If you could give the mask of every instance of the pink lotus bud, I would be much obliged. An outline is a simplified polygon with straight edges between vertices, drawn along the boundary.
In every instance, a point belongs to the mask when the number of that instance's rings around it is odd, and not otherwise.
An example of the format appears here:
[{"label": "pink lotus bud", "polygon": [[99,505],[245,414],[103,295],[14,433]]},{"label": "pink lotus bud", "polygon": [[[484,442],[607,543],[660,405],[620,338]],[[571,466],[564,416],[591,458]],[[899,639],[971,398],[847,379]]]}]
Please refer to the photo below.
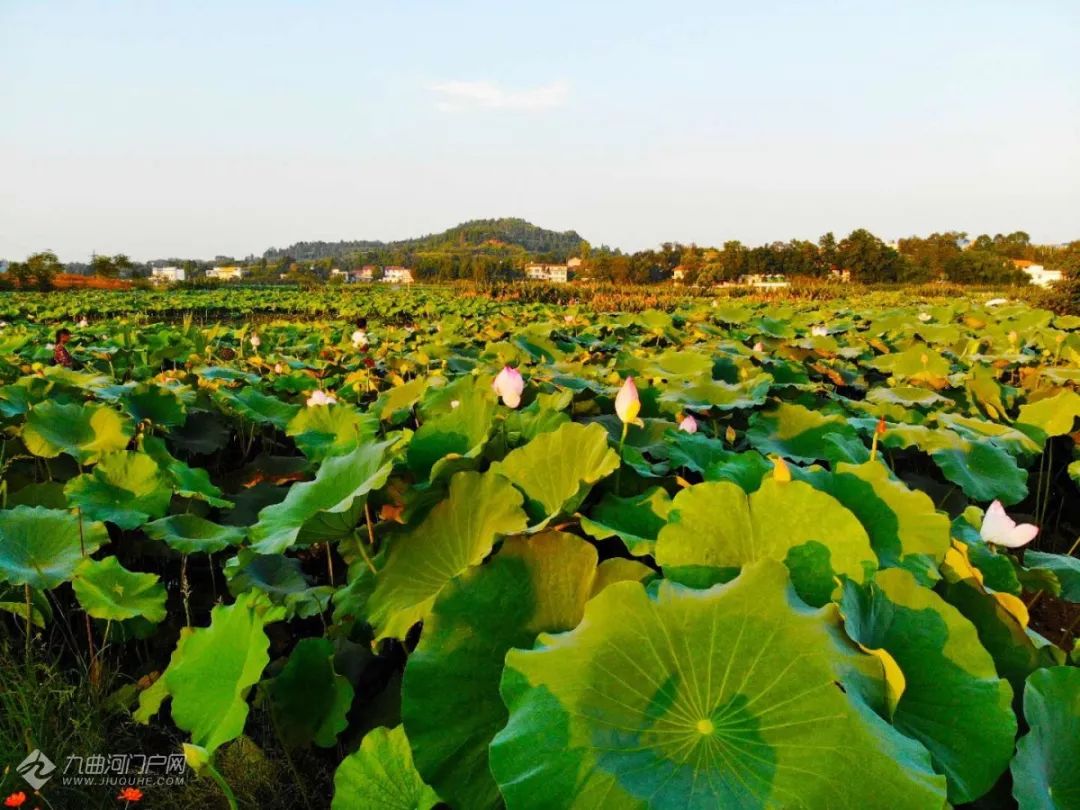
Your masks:
[{"label": "pink lotus bud", "polygon": [[506,406],[515,410],[521,403],[521,397],[524,387],[524,382],[520,373],[507,365],[495,378],[493,382],[493,388]]},{"label": "pink lotus bud", "polygon": [[314,406],[327,406],[337,403],[336,397],[331,393],[324,392],[320,389],[316,389],[309,397],[306,403],[309,407]]},{"label": "pink lotus bud", "polygon": [[764,351],[764,346],[762,342],[758,341],[753,345],[752,350],[755,352],[760,352]]},{"label": "pink lotus bud", "polygon": [[640,399],[632,377],[628,377],[617,395],[615,402],[615,411],[622,423],[631,423],[635,421],[640,410]]},{"label": "pink lotus bud", "polygon": [[678,428],[680,431],[692,434],[696,433],[698,429],[697,423],[693,416],[688,414],[679,423]]}]

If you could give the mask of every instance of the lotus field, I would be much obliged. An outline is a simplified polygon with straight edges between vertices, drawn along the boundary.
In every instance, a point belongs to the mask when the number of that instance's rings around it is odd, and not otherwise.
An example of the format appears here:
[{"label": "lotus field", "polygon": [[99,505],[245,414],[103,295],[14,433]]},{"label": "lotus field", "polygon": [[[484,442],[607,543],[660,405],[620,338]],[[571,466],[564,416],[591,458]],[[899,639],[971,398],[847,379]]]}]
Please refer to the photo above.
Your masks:
[{"label": "lotus field", "polygon": [[[618,313],[421,289],[327,294],[262,291],[231,299],[232,292],[153,294],[120,312],[108,293],[7,296],[0,304],[0,418],[3,426],[0,609],[8,656],[47,655],[93,679],[112,671],[130,685],[116,696],[135,719],[176,744],[225,805],[237,803],[221,759],[239,744],[284,750],[333,774],[309,805],[348,808],[811,808],[1080,807],[1080,669],[1072,648],[1080,608],[1080,431],[1080,320],[1017,304],[958,300],[833,302],[682,298],[663,310]],[[73,367],[54,364],[51,344],[59,326],[71,328]]]}]

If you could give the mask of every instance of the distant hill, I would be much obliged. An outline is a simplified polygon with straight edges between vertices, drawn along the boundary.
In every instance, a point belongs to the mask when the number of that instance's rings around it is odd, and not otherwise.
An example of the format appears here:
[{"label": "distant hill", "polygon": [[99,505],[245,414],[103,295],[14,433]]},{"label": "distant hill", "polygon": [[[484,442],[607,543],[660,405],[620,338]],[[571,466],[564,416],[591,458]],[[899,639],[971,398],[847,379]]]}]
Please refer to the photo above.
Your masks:
[{"label": "distant hill", "polygon": [[422,253],[469,250],[484,251],[502,248],[516,248],[531,254],[548,255],[556,259],[563,259],[578,252],[585,240],[575,231],[559,232],[538,227],[520,218],[473,219],[443,232],[409,239],[388,242],[367,240],[298,242],[285,248],[271,248],[264,253],[266,260],[278,260],[287,255],[298,261],[328,258],[347,258],[371,254],[404,253]]}]

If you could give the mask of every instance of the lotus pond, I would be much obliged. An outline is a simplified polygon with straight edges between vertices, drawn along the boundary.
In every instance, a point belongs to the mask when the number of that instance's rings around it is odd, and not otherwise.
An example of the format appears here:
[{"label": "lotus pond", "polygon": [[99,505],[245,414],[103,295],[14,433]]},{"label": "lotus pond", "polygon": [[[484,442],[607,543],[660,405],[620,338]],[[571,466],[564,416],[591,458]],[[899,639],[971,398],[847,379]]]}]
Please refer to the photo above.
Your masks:
[{"label": "lotus pond", "polygon": [[[811,808],[1080,807],[1080,669],[1073,648],[1080,597],[1080,321],[1022,305],[956,300],[852,304],[682,299],[663,311],[612,313],[427,290],[323,294],[214,291],[142,298],[100,293],[0,297],[0,422],[3,426],[0,532],[0,621],[10,655],[46,655],[95,679],[108,670],[126,683],[113,697],[124,713],[176,743],[225,806],[236,803],[220,762],[238,746],[273,748],[331,773],[308,805],[347,808]],[[58,326],[72,329],[73,369],[53,364],[52,342]],[[45,785],[40,795],[55,806],[90,806]],[[7,770],[0,791],[27,789]]]}]

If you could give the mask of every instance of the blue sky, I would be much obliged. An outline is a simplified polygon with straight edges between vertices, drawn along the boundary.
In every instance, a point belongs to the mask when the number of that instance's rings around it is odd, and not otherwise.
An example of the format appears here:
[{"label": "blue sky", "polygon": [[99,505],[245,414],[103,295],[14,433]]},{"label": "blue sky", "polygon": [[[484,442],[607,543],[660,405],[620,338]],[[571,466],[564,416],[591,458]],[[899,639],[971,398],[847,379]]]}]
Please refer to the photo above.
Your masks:
[{"label": "blue sky", "polygon": [[591,242],[638,250],[669,239],[713,245],[734,237],[753,243],[866,227],[887,238],[947,229],[987,232],[1024,228],[1039,242],[1080,238],[1080,8],[1075,0],[895,2],[528,2],[81,2],[0,0],[0,257],[15,258],[50,247],[66,260],[84,260],[92,252],[125,252],[137,258],[257,253],[301,239],[398,238],[430,232],[476,217],[521,216],[547,228],[576,229]]}]

